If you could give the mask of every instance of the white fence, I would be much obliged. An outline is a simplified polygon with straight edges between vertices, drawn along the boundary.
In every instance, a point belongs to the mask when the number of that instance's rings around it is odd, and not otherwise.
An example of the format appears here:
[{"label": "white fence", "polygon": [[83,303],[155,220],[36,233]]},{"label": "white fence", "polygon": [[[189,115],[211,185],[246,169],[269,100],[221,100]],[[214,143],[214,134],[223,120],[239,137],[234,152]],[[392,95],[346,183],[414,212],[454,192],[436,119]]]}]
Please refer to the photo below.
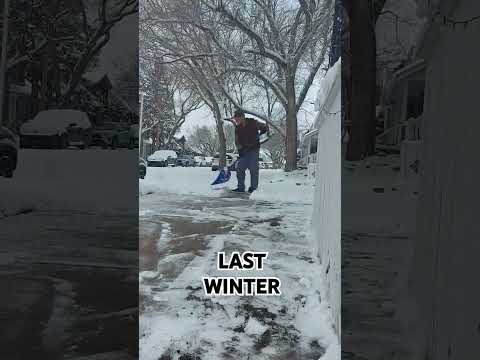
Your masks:
[{"label": "white fence", "polygon": [[341,114],[339,110],[341,106],[341,86],[340,59],[337,64],[330,69],[321,85],[322,89],[317,107],[319,113],[316,123],[318,131],[318,138],[315,169],[315,191],[312,217],[313,245],[317,255],[321,260],[326,282],[326,299],[331,307],[334,320],[334,325],[338,335],[340,336],[341,316]]}]

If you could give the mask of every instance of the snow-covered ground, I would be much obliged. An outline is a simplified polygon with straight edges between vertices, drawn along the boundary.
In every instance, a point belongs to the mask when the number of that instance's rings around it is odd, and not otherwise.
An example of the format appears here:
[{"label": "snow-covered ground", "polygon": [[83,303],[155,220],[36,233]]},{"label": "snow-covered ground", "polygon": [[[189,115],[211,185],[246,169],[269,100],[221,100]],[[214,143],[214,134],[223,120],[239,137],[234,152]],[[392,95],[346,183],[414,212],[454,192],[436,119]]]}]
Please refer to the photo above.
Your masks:
[{"label": "snow-covered ground", "polygon": [[137,152],[129,150],[106,151],[99,149],[90,149],[81,151],[77,149],[57,150],[49,150],[23,149],[19,152],[18,167],[12,179],[0,178],[0,218],[24,211],[39,210],[56,210],[67,209],[105,211],[114,211],[131,210],[136,198],[138,156]]},{"label": "snow-covered ground", "polygon": [[[140,194],[144,195],[149,192],[157,192],[188,195],[188,194],[206,196],[217,197],[221,196],[221,192],[217,190],[213,190],[210,185],[218,172],[214,172],[209,168],[202,167],[194,168],[189,168],[177,167],[171,168],[149,167],[147,171],[147,176],[144,180],[140,180]],[[312,204],[313,194],[312,190],[313,182],[307,178],[307,174],[302,171],[290,173],[286,173],[282,170],[264,169],[260,169],[260,185],[258,190],[251,197],[252,200],[259,200],[289,202]],[[231,188],[236,188],[236,173],[232,171],[232,177],[227,186]],[[247,186],[249,180],[247,171]]]},{"label": "snow-covered ground", "polygon": [[348,360],[359,359],[411,359],[411,348],[409,343],[416,334],[411,315],[407,310],[408,300],[402,297],[407,291],[409,272],[412,255],[416,213],[417,189],[410,184],[402,182],[400,176],[400,163],[398,155],[388,155],[370,157],[361,162],[344,163],[342,179],[342,349],[342,359]]},{"label": "snow-covered ground", "polygon": [[[339,346],[332,325],[332,321],[328,305],[323,299],[324,288],[322,268],[312,254],[312,246],[308,234],[313,193],[313,183],[300,171],[288,174],[275,170],[261,170],[259,190],[248,200],[221,198],[221,191],[211,189],[210,184],[216,174],[207,168],[148,168],[146,179],[140,181],[140,282],[141,304],[140,329],[140,358],[144,360],[168,358],[178,359],[182,356],[199,356],[202,360],[219,359],[340,359]],[[201,280],[203,276],[240,276],[276,276],[282,281],[282,295],[278,297],[205,297]],[[269,251],[264,271],[219,271],[216,266],[217,252],[248,251]],[[236,181],[234,173],[228,187],[235,187]]]}]

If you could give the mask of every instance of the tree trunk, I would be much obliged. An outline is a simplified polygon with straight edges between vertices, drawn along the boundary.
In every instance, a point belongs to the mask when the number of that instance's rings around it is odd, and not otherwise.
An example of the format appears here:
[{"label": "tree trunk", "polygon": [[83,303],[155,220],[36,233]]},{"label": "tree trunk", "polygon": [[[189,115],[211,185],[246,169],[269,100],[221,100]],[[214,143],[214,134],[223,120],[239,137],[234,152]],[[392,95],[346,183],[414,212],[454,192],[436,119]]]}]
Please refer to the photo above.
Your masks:
[{"label": "tree trunk", "polygon": [[297,116],[296,107],[295,84],[294,75],[287,74],[286,86],[287,94],[287,105],[286,128],[286,160],[285,171],[294,171],[297,167]]},{"label": "tree trunk", "polygon": [[48,59],[49,45],[47,45],[47,50],[42,54],[41,67],[41,83],[40,87],[39,106],[37,110],[42,111],[47,109],[47,101],[48,81],[49,63]]},{"label": "tree trunk", "polygon": [[375,144],[375,120],[376,66],[376,53],[374,26],[374,15],[369,1],[352,1],[350,5],[350,23],[351,75],[351,97],[350,102],[351,126],[350,139],[347,150],[346,159],[352,161],[360,160],[364,157],[373,153]]},{"label": "tree trunk", "polygon": [[217,134],[219,138],[219,167],[222,168],[226,166],[226,139],[223,126],[223,121],[222,114],[218,105],[214,105],[214,109],[211,110],[213,110],[216,123]]}]

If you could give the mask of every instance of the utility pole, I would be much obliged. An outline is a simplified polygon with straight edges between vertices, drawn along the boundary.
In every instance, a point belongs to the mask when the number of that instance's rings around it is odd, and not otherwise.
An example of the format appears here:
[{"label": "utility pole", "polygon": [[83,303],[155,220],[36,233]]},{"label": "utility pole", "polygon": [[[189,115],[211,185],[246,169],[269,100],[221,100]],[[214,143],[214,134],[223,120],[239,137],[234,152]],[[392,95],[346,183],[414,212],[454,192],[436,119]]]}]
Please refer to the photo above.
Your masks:
[{"label": "utility pole", "polygon": [[143,140],[143,116],[144,104],[144,100],[146,93],[144,92],[140,92],[140,108],[139,127],[139,153],[141,158],[143,154],[143,143],[142,138]]},{"label": "utility pole", "polygon": [[3,19],[2,40],[2,44],[0,66],[0,127],[4,123],[3,118],[4,113],[3,108],[5,93],[6,68],[7,49],[8,31],[9,4],[9,0],[4,0]]}]

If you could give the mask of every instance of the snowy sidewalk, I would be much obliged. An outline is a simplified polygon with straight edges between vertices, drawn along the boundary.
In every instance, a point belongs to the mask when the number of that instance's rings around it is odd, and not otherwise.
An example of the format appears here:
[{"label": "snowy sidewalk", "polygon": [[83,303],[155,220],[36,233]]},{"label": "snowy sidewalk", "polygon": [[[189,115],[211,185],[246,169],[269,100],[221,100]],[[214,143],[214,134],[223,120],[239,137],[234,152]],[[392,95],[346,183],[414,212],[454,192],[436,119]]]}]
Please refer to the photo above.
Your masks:
[{"label": "snowy sidewalk", "polygon": [[[214,174],[206,169],[153,169],[140,188],[140,270],[141,315],[140,320],[140,358],[144,360],[155,359],[306,359],[319,359],[336,339],[330,324],[327,306],[321,299],[322,285],[321,267],[311,256],[311,248],[306,231],[309,219],[311,186],[302,174],[295,174],[289,178],[278,172],[262,172],[261,177],[262,190],[249,200],[223,199],[209,189],[208,182]],[[281,297],[206,297],[202,287],[202,276],[276,276],[282,281]],[[217,271],[217,252],[248,251],[269,251],[264,271]],[[297,201],[280,201],[281,191],[288,191],[290,200],[297,190]],[[199,183],[188,186],[194,177]],[[186,189],[194,194],[185,194]]]},{"label": "snowy sidewalk", "polygon": [[375,360],[406,360],[412,358],[409,349],[409,342],[416,331],[403,307],[406,299],[400,297],[406,290],[415,226],[415,207],[417,195],[408,184],[401,182],[398,155],[370,157],[364,164],[345,164],[343,169],[342,188],[342,342],[344,350],[341,359],[352,360],[368,359]]}]

